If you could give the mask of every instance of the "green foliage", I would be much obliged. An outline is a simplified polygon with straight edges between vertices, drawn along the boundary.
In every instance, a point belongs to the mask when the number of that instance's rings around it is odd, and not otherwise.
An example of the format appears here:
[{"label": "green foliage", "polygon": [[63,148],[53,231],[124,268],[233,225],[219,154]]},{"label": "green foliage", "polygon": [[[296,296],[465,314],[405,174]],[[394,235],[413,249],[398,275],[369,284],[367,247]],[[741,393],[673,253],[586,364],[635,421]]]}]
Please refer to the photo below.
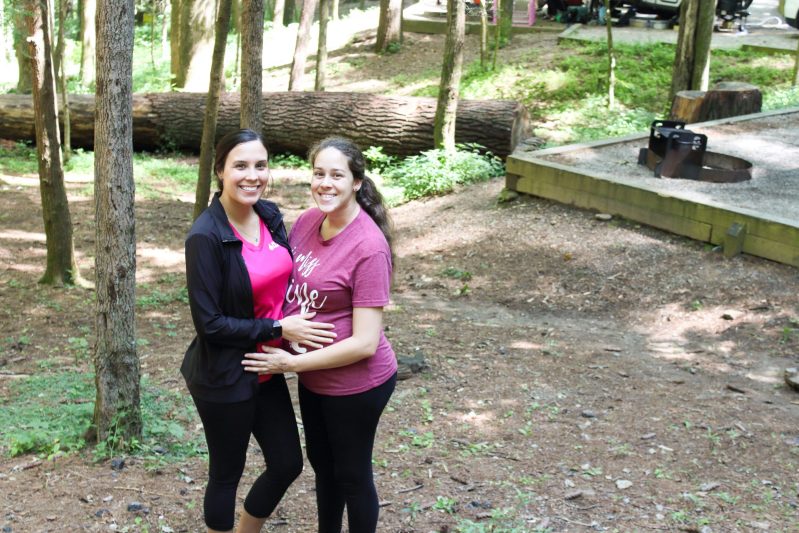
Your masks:
[{"label": "green foliage", "polygon": [[[93,374],[73,372],[39,374],[11,384],[11,392],[0,411],[0,448],[3,454],[13,456],[29,453],[51,456],[79,451],[86,446],[84,437],[92,422],[95,391]],[[160,461],[179,459],[198,454],[202,449],[202,438],[187,438],[184,428],[196,418],[188,395],[164,390],[149,384],[145,378],[142,383],[142,397],[141,402],[144,433],[141,440],[130,443],[128,451],[148,459]],[[105,457],[117,449],[112,439],[95,447],[95,457]]]},{"label": "green foliage", "polygon": [[[137,297],[136,301],[136,305],[143,309],[159,308],[166,304],[176,302],[184,304],[188,304],[188,292],[186,286],[163,291],[157,287],[149,290],[147,293]],[[140,285],[137,290],[143,292],[150,288],[146,285]]]},{"label": "green foliage", "polygon": [[477,145],[458,145],[457,150],[451,153],[438,149],[426,151],[419,155],[408,157],[398,164],[386,170],[383,175],[389,184],[402,187],[405,200],[409,200],[448,193],[458,185],[472,183],[503,175],[504,166],[501,160],[489,153],[481,154]]},{"label": "green foliage", "polygon": [[305,158],[292,154],[276,154],[271,157],[269,163],[271,168],[307,169],[310,169],[310,165]]},{"label": "green foliage", "polygon": [[11,174],[29,174],[38,172],[38,163],[35,145],[20,141],[15,143],[11,147],[0,143],[0,171]]},{"label": "green foliage", "polygon": [[198,176],[198,169],[196,164],[191,164],[181,159],[164,155],[157,155],[146,153],[134,153],[134,177],[138,193],[146,197],[167,194],[174,195],[193,193],[196,187]]},{"label": "green foliage", "polygon": [[363,152],[364,156],[367,161],[368,167],[371,171],[380,174],[385,173],[388,169],[397,164],[398,158],[384,153],[382,146],[371,146]]}]

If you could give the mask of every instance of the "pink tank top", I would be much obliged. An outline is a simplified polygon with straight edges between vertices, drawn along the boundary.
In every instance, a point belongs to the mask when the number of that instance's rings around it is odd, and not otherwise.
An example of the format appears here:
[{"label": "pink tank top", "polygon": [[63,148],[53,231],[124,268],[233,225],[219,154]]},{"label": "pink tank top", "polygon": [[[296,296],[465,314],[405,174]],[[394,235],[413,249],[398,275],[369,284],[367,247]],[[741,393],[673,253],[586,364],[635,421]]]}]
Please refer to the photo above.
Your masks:
[{"label": "pink tank top", "polygon": [[[242,242],[242,255],[249,274],[253,292],[254,312],[255,318],[269,318],[277,320],[283,318],[283,304],[290,275],[293,267],[291,257],[288,250],[273,240],[271,234],[263,221],[259,219],[260,225],[260,234],[258,246],[249,242],[231,225],[234,233]],[[265,345],[281,347],[281,338],[256,345],[258,350]],[[259,381],[264,382],[271,378],[271,375],[259,375]]]}]

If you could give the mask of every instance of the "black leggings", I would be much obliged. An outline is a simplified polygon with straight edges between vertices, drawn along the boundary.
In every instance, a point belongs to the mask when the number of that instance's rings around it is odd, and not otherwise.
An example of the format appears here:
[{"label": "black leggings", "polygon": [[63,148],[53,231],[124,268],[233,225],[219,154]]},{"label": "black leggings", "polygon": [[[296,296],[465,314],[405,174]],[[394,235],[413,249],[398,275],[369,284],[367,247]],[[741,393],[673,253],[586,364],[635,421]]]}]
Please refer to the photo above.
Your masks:
[{"label": "black leggings", "polygon": [[305,435],[307,456],[314,470],[319,525],[318,533],[340,533],[345,505],[348,515],[349,533],[375,533],[377,525],[379,504],[372,471],[372,453],[375,435],[380,416],[395,387],[396,374],[383,384],[366,392],[345,396],[329,396],[313,393],[299,383],[299,399]]},{"label": "black leggings", "polygon": [[244,508],[251,515],[258,518],[266,518],[271,514],[290,485],[301,474],[303,461],[295,416],[288,389],[283,375],[274,375],[270,380],[259,385],[259,392],[252,398],[244,402],[226,403],[207,402],[195,397],[193,398],[203,424],[209,453],[209,479],[204,498],[204,518],[208,528],[224,531],[232,529],[234,524],[236,490],[245,466],[247,450],[251,434],[255,437],[264,455],[267,468],[256,480],[245,499]]}]

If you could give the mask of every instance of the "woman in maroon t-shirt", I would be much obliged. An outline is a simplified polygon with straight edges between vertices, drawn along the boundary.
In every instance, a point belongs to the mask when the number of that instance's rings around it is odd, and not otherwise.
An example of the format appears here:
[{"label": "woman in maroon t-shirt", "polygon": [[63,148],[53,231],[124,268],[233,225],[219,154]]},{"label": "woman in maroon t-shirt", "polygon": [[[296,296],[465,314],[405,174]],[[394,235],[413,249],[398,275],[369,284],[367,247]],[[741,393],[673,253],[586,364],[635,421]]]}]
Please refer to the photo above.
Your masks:
[{"label": "woman in maroon t-shirt", "polygon": [[365,175],[365,161],[361,152],[350,140],[329,137],[311,149],[310,158],[313,168],[311,192],[317,206],[302,214],[292,228],[289,239],[294,257],[294,265],[284,307],[284,313],[316,312],[316,320],[334,324],[336,339],[331,345],[316,349],[293,341],[288,347],[291,352],[266,346],[263,353],[249,354],[243,363],[248,371],[262,373],[298,372],[299,376],[299,397],[308,458],[314,470],[320,533],[340,533],[346,506],[350,533],[372,533],[376,532],[379,506],[372,470],[372,450],[379,418],[395,387],[397,363],[393,350],[382,332],[383,307],[388,304],[393,261],[389,218],[381,196],[371,179]]}]

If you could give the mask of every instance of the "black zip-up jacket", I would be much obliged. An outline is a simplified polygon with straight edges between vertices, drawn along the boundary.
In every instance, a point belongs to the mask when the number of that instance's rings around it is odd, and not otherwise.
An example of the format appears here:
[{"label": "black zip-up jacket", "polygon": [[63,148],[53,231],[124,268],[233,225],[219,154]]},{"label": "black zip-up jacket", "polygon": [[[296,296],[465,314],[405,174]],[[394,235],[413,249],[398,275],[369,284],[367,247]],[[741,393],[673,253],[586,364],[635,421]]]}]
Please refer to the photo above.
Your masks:
[{"label": "black zip-up jacket", "polygon": [[[253,293],[248,271],[241,253],[242,243],[233,232],[217,192],[210,205],[196,220],[187,236],[185,243],[186,271],[189,302],[196,335],[185,353],[181,371],[192,394],[206,401],[226,403],[248,400],[257,390],[257,374],[244,371],[241,362],[245,353],[254,351],[257,343],[276,338],[273,319],[254,319]],[[291,253],[282,216],[277,205],[261,199],[253,208],[268,228],[274,241],[283,246]]]}]

